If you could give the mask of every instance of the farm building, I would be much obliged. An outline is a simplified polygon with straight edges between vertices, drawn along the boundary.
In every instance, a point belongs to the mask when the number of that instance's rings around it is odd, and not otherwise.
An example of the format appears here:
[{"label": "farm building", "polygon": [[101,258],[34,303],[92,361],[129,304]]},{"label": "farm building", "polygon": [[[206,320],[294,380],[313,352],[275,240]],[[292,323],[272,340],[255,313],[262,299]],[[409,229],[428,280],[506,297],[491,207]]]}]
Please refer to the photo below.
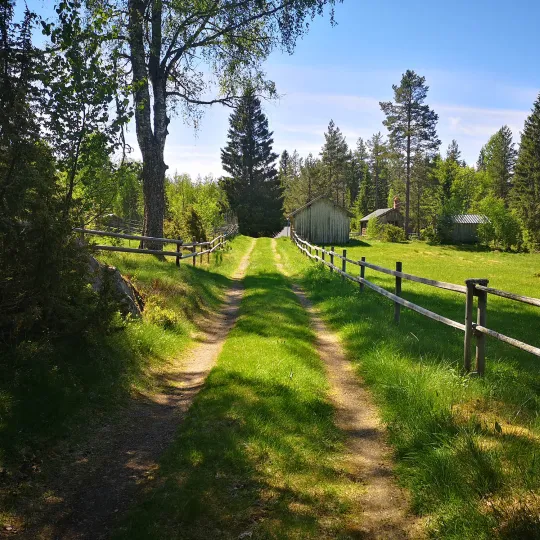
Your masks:
[{"label": "farm building", "polygon": [[377,218],[380,224],[391,224],[399,227],[403,227],[403,217],[400,211],[400,201],[398,197],[394,198],[394,207],[378,209],[364,217],[360,221],[360,230],[362,235],[366,234],[368,223],[370,219]]},{"label": "farm building", "polygon": [[332,201],[326,197],[320,196],[307,203],[307,204],[291,213],[288,217],[291,221],[291,235],[293,230],[303,239],[313,243],[328,245],[329,244],[342,244],[349,241],[350,223],[350,219],[353,215],[347,210]]},{"label": "farm building", "polygon": [[457,243],[472,243],[478,241],[478,225],[489,221],[486,216],[474,214],[463,214],[461,215],[456,215],[452,217],[452,240]]}]

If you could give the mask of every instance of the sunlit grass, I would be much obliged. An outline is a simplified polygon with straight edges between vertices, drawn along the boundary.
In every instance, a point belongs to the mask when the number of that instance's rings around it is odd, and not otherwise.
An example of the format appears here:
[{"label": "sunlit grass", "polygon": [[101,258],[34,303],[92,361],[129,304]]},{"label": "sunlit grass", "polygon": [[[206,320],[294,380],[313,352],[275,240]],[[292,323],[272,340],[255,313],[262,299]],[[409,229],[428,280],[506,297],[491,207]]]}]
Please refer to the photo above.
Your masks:
[{"label": "sunlit grass", "polygon": [[[487,343],[487,372],[484,380],[460,376],[463,351],[463,334],[403,308],[400,327],[393,324],[393,303],[370,291],[359,292],[358,285],[342,281],[301,255],[289,240],[283,239],[277,243],[286,267],[301,282],[329,324],[338,331],[351,358],[372,390],[383,414],[395,452],[400,481],[411,490],[415,510],[426,518],[427,528],[435,538],[538,538],[540,534],[539,512],[540,466],[540,364],[536,358],[489,339]],[[364,255],[369,262],[394,269],[395,260],[403,261],[404,271],[426,277],[458,283],[469,277],[488,277],[494,286],[537,297],[535,268],[539,261],[538,255],[518,255],[502,253],[460,251],[454,248],[428,246],[422,243],[398,244],[374,243],[370,245],[347,246],[348,255],[357,260]],[[488,309],[488,326],[539,345],[540,313],[526,306],[510,306],[508,301],[490,298]],[[405,298],[461,322],[464,316],[464,296],[404,281],[403,288]],[[366,277],[392,291],[393,279],[367,269]]]},{"label": "sunlit grass", "polygon": [[218,361],[193,405],[174,443],[163,459],[157,481],[148,485],[142,501],[132,512],[118,536],[122,538],[237,538],[244,533],[253,538],[357,538],[359,514],[357,503],[359,488],[343,469],[341,435],[333,423],[333,410],[327,398],[328,387],[323,367],[314,347],[308,316],[297,300],[284,277],[277,272],[269,239],[259,239],[244,283],[246,288],[238,322],[229,335]]}]

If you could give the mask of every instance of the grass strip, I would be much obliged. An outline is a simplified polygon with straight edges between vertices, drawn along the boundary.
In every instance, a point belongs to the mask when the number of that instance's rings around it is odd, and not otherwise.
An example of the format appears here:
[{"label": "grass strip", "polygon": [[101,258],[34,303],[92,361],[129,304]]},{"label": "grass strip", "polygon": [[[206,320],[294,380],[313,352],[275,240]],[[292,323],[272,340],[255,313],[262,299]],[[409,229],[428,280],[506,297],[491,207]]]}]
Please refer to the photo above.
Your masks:
[{"label": "grass strip", "polygon": [[307,313],[299,304],[286,279],[276,270],[270,239],[258,239],[244,283],[245,291],[237,324],[229,335],[219,359],[189,412],[174,443],[163,458],[157,479],[149,483],[141,503],[133,510],[116,536],[120,538],[185,538],[196,539],[219,538],[352,538],[358,535],[357,497],[361,488],[344,472],[342,456],[342,435],[334,424],[334,411],[327,397],[328,389],[323,367],[313,344],[314,340]]}]

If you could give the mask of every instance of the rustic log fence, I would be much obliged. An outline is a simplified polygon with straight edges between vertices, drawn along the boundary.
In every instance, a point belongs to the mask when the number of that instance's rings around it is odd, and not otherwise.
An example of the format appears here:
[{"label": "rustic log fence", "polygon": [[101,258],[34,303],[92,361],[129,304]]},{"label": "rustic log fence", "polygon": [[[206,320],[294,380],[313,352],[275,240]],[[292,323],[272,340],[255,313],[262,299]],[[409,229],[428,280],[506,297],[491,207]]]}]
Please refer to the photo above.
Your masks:
[{"label": "rustic log fence", "polygon": [[[464,355],[463,368],[465,372],[482,376],[485,372],[485,336],[489,336],[540,357],[540,348],[528,344],[495,331],[486,327],[488,294],[535,306],[540,307],[540,299],[523,296],[489,287],[487,279],[467,279],[464,286],[421,277],[402,272],[402,262],[396,262],[396,269],[394,270],[366,262],[365,257],[355,260],[348,258],[346,249],[339,255],[332,246],[330,252],[323,247],[313,245],[299,237],[293,232],[292,238],[298,249],[308,257],[329,267],[330,271],[339,273],[342,278],[358,283],[362,292],[367,287],[394,302],[394,321],[399,324],[402,307],[408,308],[424,316],[464,332]],[[407,280],[465,295],[465,324],[443,316],[402,298],[402,280]],[[395,289],[393,293],[365,279],[366,268],[395,277]],[[347,263],[360,267],[359,276],[354,276],[347,272]],[[471,347],[475,339],[476,357],[475,371],[472,371],[472,354]],[[477,312],[476,323],[474,319],[474,297],[477,297]],[[341,259],[341,267],[334,265],[334,258]],[[329,255],[329,262],[324,256]]]},{"label": "rustic log fence", "polygon": [[[170,244],[176,244],[176,251],[157,250],[109,245],[93,245],[92,247],[97,250],[127,253],[134,253],[164,256],[174,256],[178,267],[182,259],[192,259],[193,266],[196,266],[196,262],[197,258],[207,255],[207,262],[209,262],[211,253],[226,246],[227,241],[237,234],[238,230],[237,225],[230,225],[221,234],[210,241],[204,242],[197,242],[194,240],[188,243],[184,243],[183,239],[176,239],[160,238],[98,230],[79,228],[75,228],[74,232],[80,233],[84,238],[84,235],[108,237],[123,239],[143,241],[150,241],[155,243]],[[182,253],[182,250],[187,250],[189,253]]]}]

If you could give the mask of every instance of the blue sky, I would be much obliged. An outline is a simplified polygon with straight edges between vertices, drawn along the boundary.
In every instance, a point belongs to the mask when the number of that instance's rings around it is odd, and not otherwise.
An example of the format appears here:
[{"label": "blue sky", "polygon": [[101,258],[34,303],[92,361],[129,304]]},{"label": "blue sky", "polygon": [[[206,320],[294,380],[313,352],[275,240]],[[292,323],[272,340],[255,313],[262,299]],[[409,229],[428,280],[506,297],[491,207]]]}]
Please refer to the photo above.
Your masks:
[{"label": "blue sky", "polygon": [[[427,101],[439,115],[438,133],[444,150],[453,137],[457,140],[468,163],[475,163],[480,148],[495,131],[505,124],[510,125],[517,143],[523,123],[540,91],[540,3],[536,0],[515,0],[509,3],[498,0],[456,0],[452,2],[417,0],[390,0],[382,1],[346,0],[336,7],[337,26],[331,28],[328,17],[318,19],[312,23],[310,32],[299,42],[292,56],[275,51],[264,65],[267,73],[276,84],[280,99],[264,104],[274,136],[276,152],[298,150],[301,156],[319,152],[329,120],[333,119],[344,133],[350,146],[354,146],[358,137],[368,138],[377,131],[385,132],[378,102],[392,98],[392,84],[397,84],[406,68],[425,76],[430,89]],[[166,152],[166,161],[171,171],[186,172],[192,175],[221,174],[220,149],[226,143],[229,110],[218,105],[208,108],[197,132],[184,124],[180,115],[172,118]],[[29,0],[29,5],[40,11],[50,6],[53,1]],[[131,128],[130,139],[136,148],[134,132]]]}]

